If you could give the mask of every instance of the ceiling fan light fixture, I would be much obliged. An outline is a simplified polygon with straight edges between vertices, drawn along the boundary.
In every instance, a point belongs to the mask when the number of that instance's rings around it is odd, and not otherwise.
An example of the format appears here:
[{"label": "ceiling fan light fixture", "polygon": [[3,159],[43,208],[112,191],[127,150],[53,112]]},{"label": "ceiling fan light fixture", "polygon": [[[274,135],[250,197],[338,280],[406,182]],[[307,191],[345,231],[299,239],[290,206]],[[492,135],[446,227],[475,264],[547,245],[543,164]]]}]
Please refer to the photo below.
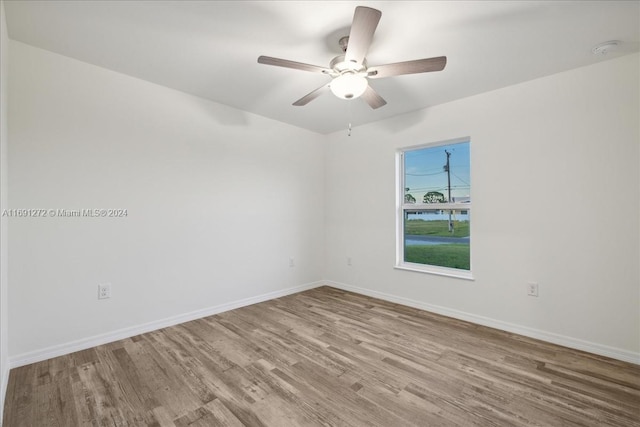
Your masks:
[{"label": "ceiling fan light fixture", "polygon": [[330,84],[330,88],[333,94],[339,98],[344,99],[354,99],[359,97],[366,91],[368,84],[366,77],[357,74],[345,73],[333,79]]}]

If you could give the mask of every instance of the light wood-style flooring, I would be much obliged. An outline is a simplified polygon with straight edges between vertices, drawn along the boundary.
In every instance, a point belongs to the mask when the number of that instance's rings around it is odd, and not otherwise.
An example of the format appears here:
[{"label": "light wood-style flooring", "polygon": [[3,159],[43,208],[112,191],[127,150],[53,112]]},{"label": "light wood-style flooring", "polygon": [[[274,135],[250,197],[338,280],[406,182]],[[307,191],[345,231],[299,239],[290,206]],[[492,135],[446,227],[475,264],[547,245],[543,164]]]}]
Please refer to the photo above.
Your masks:
[{"label": "light wood-style flooring", "polygon": [[12,370],[6,397],[4,427],[144,426],[201,427],[224,426],[539,426],[640,426],[640,367],[351,293],[327,287],[323,287],[179,325]]}]

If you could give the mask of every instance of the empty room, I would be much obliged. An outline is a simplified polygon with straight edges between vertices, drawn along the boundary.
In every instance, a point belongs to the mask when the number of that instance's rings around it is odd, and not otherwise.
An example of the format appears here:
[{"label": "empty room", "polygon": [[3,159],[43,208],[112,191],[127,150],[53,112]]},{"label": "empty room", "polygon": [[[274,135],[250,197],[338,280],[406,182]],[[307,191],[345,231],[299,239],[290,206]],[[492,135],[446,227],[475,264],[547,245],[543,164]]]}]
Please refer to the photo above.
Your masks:
[{"label": "empty room", "polygon": [[640,1],[236,1],[0,0],[0,420],[3,427],[143,426],[168,427],[261,426],[631,426],[640,427]]}]

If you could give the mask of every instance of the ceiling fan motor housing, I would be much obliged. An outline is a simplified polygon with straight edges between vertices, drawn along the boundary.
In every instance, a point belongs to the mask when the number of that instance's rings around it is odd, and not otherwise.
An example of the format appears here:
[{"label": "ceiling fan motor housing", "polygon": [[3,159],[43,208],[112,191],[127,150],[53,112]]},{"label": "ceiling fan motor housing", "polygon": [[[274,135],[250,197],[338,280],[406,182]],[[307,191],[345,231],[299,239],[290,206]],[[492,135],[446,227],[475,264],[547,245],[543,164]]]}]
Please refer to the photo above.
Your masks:
[{"label": "ceiling fan motor housing", "polygon": [[339,55],[332,59],[330,63],[330,68],[335,71],[336,75],[342,74],[346,72],[354,73],[358,73],[366,71],[366,60],[364,60],[362,64],[355,62],[345,60],[345,55]]}]

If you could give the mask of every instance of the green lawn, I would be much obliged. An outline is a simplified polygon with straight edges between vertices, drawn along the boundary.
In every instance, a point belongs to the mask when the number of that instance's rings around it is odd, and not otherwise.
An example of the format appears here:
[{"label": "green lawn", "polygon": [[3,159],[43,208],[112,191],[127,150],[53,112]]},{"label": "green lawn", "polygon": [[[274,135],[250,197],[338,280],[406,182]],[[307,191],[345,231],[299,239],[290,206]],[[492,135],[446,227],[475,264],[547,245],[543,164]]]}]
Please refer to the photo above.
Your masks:
[{"label": "green lawn", "polygon": [[469,237],[469,221],[453,221],[454,225],[454,233],[449,232],[448,227],[448,220],[435,220],[429,221],[418,219],[414,219],[405,221],[405,235],[425,235],[451,237]]},{"label": "green lawn", "polygon": [[413,245],[405,247],[405,262],[433,265],[453,268],[466,270],[470,270],[470,255],[469,244],[443,244],[439,245]]}]

